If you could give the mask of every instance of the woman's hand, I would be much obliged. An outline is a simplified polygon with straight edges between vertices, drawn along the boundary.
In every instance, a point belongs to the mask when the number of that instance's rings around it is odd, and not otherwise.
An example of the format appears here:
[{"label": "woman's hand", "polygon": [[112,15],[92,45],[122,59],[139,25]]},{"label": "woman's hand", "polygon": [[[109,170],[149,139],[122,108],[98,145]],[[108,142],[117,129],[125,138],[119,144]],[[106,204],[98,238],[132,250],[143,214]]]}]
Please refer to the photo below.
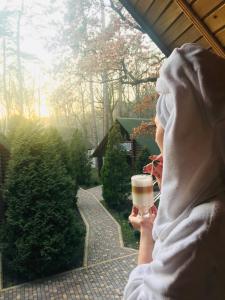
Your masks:
[{"label": "woman's hand", "polygon": [[138,209],[135,207],[132,208],[132,211],[129,217],[129,220],[133,227],[141,232],[140,238],[140,242],[138,258],[138,264],[143,264],[150,263],[152,260],[152,253],[154,245],[154,242],[152,236],[152,230],[153,224],[157,213],[157,209],[154,205],[149,211],[149,216],[144,218],[138,215]]},{"label": "woman's hand", "polygon": [[134,229],[139,230],[145,230],[143,229],[151,230],[157,213],[157,208],[154,206],[150,208],[149,212],[149,216],[144,218],[139,215],[138,214],[138,208],[134,207],[132,209],[131,213],[129,217],[129,221],[132,225]]}]

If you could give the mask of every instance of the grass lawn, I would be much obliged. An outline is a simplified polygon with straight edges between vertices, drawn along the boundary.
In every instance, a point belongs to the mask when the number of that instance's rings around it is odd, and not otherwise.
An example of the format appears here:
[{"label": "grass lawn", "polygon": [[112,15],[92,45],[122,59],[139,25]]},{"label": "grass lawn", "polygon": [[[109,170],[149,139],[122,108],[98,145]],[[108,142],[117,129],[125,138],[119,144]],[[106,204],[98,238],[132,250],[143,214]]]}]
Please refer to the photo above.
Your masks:
[{"label": "grass lawn", "polygon": [[106,202],[103,199],[101,202],[103,205],[117,221],[120,224],[123,238],[124,245],[125,247],[129,247],[134,249],[138,249],[139,247],[139,235],[140,237],[139,231],[134,230],[129,224],[128,221],[129,212],[131,211],[132,203],[130,203],[130,207],[124,211],[119,212],[115,210],[108,207]]}]

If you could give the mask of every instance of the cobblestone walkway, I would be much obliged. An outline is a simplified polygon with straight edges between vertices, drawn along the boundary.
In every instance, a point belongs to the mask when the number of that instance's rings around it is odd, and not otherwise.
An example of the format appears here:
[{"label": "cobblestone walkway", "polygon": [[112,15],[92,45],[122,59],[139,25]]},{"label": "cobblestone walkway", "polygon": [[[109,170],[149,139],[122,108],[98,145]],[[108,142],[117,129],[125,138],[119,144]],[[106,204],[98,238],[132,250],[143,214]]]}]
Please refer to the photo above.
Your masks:
[{"label": "cobblestone walkway", "polygon": [[119,257],[134,253],[136,253],[136,251],[128,248],[124,248],[122,242],[120,235],[118,224],[110,216],[102,206],[97,199],[95,195],[100,195],[99,187],[88,191],[84,190],[80,190],[78,194],[78,206],[81,212],[88,223],[89,227],[87,257],[87,265],[89,265]]},{"label": "cobblestone walkway", "polygon": [[102,190],[101,186],[97,186],[99,187],[95,187],[88,189],[88,192],[92,194],[95,198],[96,199],[99,201],[103,199],[102,194]]},{"label": "cobblestone walkway", "polygon": [[86,257],[86,267],[72,270],[52,277],[6,289],[0,292],[0,300],[67,300],[78,299],[83,300],[87,299],[92,300],[101,300],[122,299],[122,293],[130,272],[136,266],[136,251],[128,248],[124,248],[121,243],[118,225],[103,208],[98,200],[101,195],[101,188],[95,188],[87,191],[80,190],[78,196],[78,205],[83,216],[88,224],[88,241]]}]

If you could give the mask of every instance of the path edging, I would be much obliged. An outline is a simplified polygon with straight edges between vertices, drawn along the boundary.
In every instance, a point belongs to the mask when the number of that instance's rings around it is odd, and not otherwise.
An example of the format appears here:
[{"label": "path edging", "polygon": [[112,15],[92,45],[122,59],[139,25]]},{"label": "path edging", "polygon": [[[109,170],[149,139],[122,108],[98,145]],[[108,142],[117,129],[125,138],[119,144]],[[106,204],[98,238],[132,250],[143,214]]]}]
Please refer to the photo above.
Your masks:
[{"label": "path edging", "polygon": [[16,285],[5,288],[2,289],[1,292],[4,292],[11,289],[21,288],[21,287],[29,285],[33,283],[39,283],[43,281],[54,279],[57,279],[58,277],[66,275],[72,272],[77,272],[81,270],[85,270],[90,269],[98,265],[109,263],[110,261],[114,261],[135,255],[135,253],[134,253],[119,257],[104,261],[98,263],[92,264],[88,266],[76,268],[60,273],[53,275],[29,281]]},{"label": "path edging", "polygon": [[88,263],[87,264],[88,258],[88,248],[89,232],[89,225],[86,219],[85,218],[85,217],[82,210],[79,206],[79,203],[77,206],[79,210],[81,216],[84,222],[86,227],[85,242],[84,249],[83,266],[86,267],[87,267]]}]

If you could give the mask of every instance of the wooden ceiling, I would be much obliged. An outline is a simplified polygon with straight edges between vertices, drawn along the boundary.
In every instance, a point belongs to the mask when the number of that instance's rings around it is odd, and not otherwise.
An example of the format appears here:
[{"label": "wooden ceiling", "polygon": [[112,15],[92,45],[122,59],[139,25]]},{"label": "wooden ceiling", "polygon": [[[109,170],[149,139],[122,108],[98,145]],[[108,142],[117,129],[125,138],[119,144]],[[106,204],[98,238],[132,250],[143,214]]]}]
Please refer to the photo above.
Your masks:
[{"label": "wooden ceiling", "polygon": [[126,8],[146,33],[148,33],[151,38],[166,56],[168,56],[174,48],[181,46],[182,44],[192,42],[197,43],[208,49],[212,49],[217,54],[225,58],[225,0],[119,0]]}]

